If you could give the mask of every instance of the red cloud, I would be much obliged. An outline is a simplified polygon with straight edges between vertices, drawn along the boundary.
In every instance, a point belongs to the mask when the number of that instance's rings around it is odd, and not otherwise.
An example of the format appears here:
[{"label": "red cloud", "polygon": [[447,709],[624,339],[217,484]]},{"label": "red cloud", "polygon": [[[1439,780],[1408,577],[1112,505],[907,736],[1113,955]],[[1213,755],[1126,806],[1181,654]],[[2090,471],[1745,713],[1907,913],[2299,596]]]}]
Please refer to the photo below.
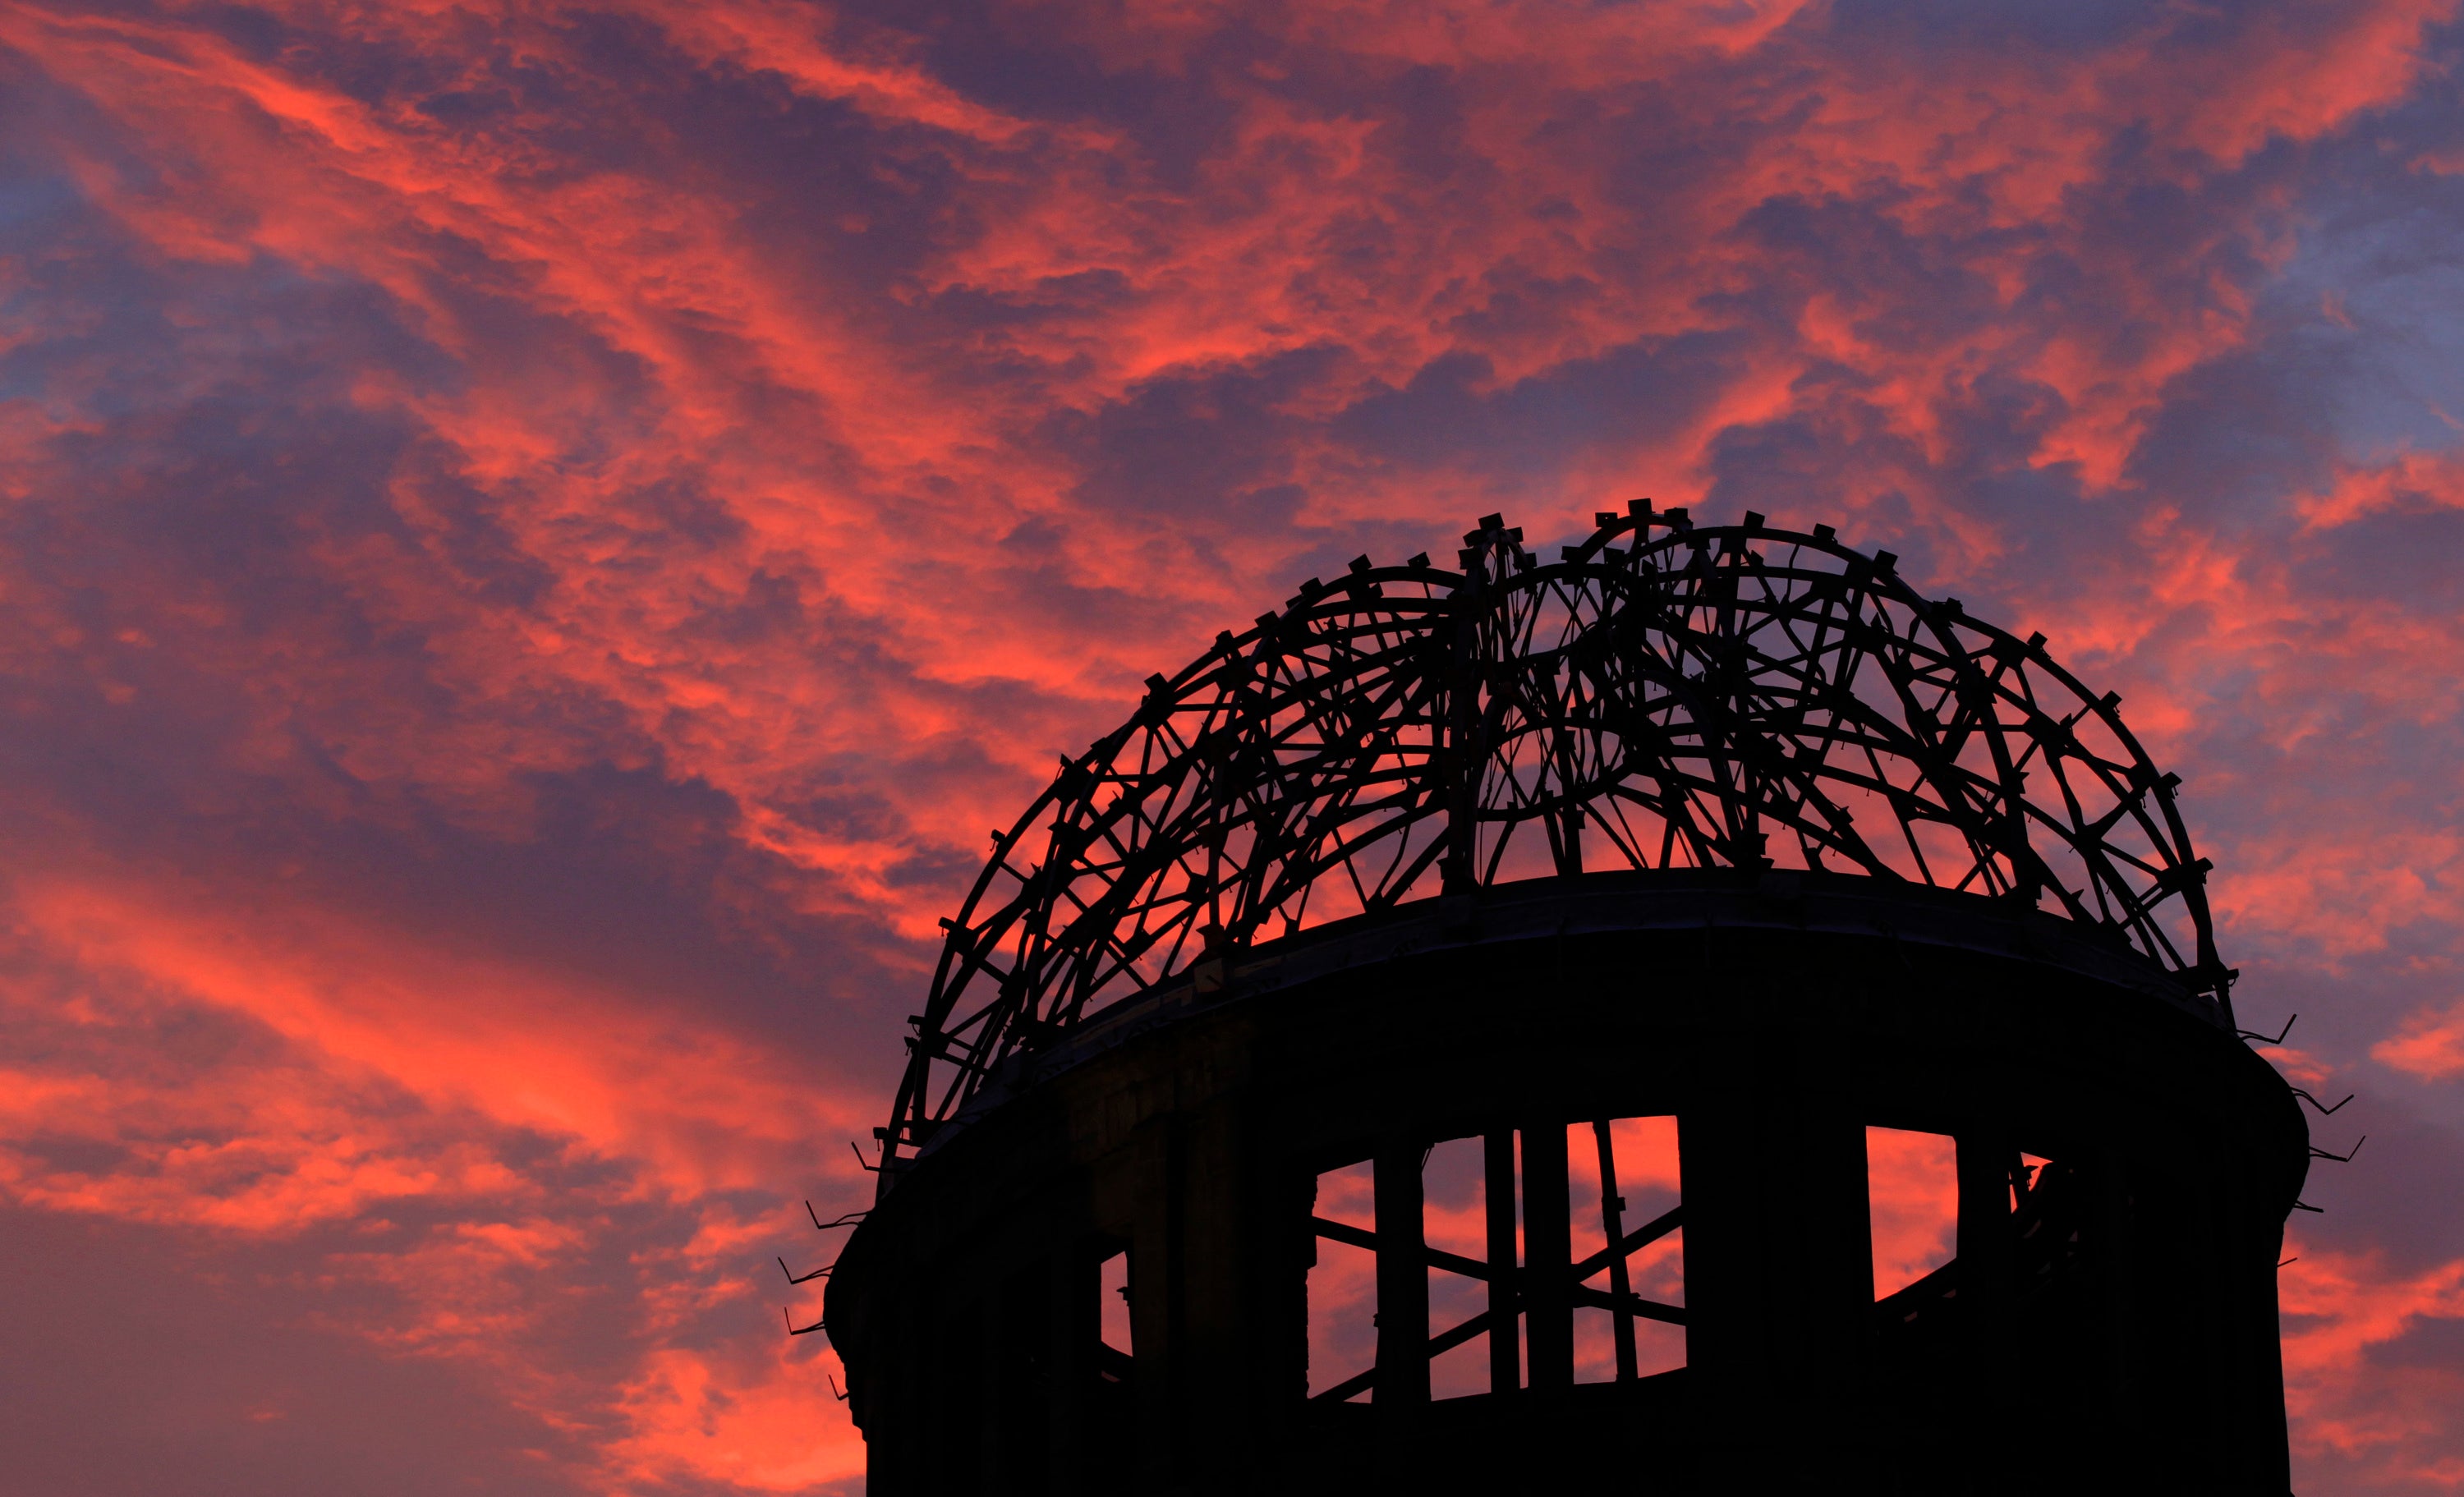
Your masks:
[{"label": "red cloud", "polygon": [[2372,1046],[2370,1054],[2383,1064],[2427,1081],[2440,1081],[2464,1072],[2464,1002],[2457,1002],[2441,1011],[2424,1010],[2411,1015],[2395,1034]]},{"label": "red cloud", "polygon": [[2279,1272],[2279,1295],[2288,1321],[2284,1338],[2285,1376],[2297,1446],[2384,1482],[2438,1485],[2449,1480],[2460,1457],[2452,1447],[2453,1398],[2464,1383],[2451,1367],[2407,1368],[2384,1351],[2422,1326],[2464,1318],[2464,1259],[2411,1272],[2394,1269],[2376,1255],[2321,1251],[2288,1241],[2287,1252],[2297,1260]]},{"label": "red cloud", "polygon": [[[990,5],[923,33],[808,6],[639,4],[12,8],[0,20],[33,207],[0,271],[13,311],[0,407],[0,645],[15,745],[0,828],[18,840],[0,1189],[27,1210],[316,1255],[301,1293],[379,1295],[399,1319],[338,1332],[390,1355],[470,1368],[542,1430],[591,1431],[558,1467],[582,1487],[670,1482],[759,1491],[847,1479],[858,1457],[806,1343],[770,1343],[776,1210],[803,1188],[862,1195],[844,1139],[864,1136],[938,915],[1052,764],[1123,715],[1137,685],[1356,551],[1440,553],[1466,517],[1507,506],[1539,536],[1640,494],[1838,522],[2111,684],[2187,793],[2252,981],[2383,982],[2376,1059],[2428,1080],[2455,1073],[2456,1016],[2415,989],[2460,913],[2452,767],[2459,616],[2424,581],[2387,581],[2428,542],[2372,539],[2456,508],[2453,454],[2348,440],[2277,289],[2378,156],[2397,192],[2425,192],[2445,2],[2176,9],[2050,28],[1775,4]],[[2307,1445],[2395,1480],[2444,1481],[2416,1401],[2369,1425],[2367,1353],[2453,1311],[2443,1274],[2321,1256],[2289,1353]],[[567,932],[523,943],[369,871],[529,858],[635,894],[595,917],[509,879],[504,926]],[[1878,1251],[1903,1272],[1942,1251],[1939,1157],[1879,1153]],[[627,969],[605,927],[672,908],[695,920],[710,974]],[[579,1273],[632,1338],[601,1356],[566,1316]],[[2321,325],[2364,338],[2354,286]]]}]

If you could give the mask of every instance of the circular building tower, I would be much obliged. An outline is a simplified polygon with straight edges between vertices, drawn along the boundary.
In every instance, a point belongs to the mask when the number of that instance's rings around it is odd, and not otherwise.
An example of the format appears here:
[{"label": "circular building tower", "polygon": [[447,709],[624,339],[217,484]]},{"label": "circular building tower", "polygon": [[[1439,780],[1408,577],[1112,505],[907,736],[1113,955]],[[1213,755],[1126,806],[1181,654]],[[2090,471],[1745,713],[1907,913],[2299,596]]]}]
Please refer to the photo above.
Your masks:
[{"label": "circular building tower", "polygon": [[[1925,598],[1831,532],[1702,526],[1641,503],[1546,563],[1494,516],[1466,537],[1457,568],[1356,561],[1150,689],[1132,719],[1073,760],[1005,835],[954,919],[882,1144],[878,1200],[839,1257],[825,1313],[870,1453],[870,1494],[2287,1491],[2274,1272],[2309,1149],[2289,1087],[2238,1039],[2196,859],[2163,775],[2101,697],[2024,640]],[[1906,1223],[1910,1172],[1932,1160],[1941,1253],[1878,1285],[1877,1238]]]}]

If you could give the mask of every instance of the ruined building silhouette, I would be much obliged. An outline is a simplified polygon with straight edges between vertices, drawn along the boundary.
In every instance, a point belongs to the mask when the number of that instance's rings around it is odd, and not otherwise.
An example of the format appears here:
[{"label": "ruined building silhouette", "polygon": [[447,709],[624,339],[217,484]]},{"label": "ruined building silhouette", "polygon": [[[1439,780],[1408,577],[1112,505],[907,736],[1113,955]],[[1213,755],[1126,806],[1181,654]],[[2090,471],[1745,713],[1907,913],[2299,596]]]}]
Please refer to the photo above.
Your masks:
[{"label": "ruined building silhouette", "polygon": [[[948,933],[879,1153],[878,1199],[837,1260],[824,1315],[869,1449],[871,1497],[970,1493],[2287,1492],[2275,1269],[2310,1146],[2289,1086],[2242,1042],[2175,792],[2101,695],[2023,640],[1918,592],[1830,531],[1700,525],[1642,502],[1546,561],[1494,516],[1468,536],[1454,566],[1357,562],[1163,677],[1124,725],[1071,760],[995,848]],[[1869,1217],[1869,1128],[1955,1139],[1956,1258],[1878,1299]]]}]

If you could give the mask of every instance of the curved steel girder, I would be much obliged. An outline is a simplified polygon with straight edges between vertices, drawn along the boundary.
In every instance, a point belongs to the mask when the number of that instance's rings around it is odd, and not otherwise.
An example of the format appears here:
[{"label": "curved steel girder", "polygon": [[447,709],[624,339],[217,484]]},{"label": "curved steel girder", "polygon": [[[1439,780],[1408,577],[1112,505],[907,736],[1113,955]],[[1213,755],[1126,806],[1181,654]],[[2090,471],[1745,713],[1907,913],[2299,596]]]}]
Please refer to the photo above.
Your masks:
[{"label": "curved steel girder", "polygon": [[1459,569],[1359,562],[1334,584],[1306,583],[1297,598],[1151,689],[1132,719],[1071,760],[996,847],[949,932],[886,1136],[885,1157],[929,1134],[1002,1058],[1072,1025],[1096,1003],[1170,980],[1208,953],[1425,894],[1585,869],[1807,866],[2004,896],[2103,929],[2223,1005],[2230,976],[2216,958],[2203,883],[2170,790],[2118,715],[2118,696],[2094,696],[2041,648],[1913,592],[1885,552],[1867,557],[1816,531],[1700,526],[1642,505],[1545,564],[1495,519],[1467,536]]}]

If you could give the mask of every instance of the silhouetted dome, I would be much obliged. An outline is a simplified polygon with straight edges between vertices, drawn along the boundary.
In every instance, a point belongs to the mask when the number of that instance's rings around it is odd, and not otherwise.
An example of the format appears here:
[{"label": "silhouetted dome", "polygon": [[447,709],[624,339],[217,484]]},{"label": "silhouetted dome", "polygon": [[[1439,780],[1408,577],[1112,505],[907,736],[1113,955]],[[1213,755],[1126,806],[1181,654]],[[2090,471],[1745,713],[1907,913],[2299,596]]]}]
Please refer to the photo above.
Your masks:
[{"label": "silhouetted dome", "polygon": [[1851,551],[1827,527],[1703,526],[1641,504],[1544,562],[1496,516],[1466,536],[1454,571],[1416,559],[1303,583],[1294,599],[1150,689],[1133,718],[1071,760],[997,846],[950,931],[897,1101],[890,1145],[919,1143],[1013,1053],[1037,1048],[1111,1002],[1170,982],[1206,956],[1428,897],[1526,879],[1676,869],[1809,870],[1914,882],[2046,911],[2108,934],[2221,1009],[2230,975],[2215,958],[2203,881],[2170,792],[2116,711],[2046,655],[2041,635],[2020,640],[1900,581],[1890,554]]}]

